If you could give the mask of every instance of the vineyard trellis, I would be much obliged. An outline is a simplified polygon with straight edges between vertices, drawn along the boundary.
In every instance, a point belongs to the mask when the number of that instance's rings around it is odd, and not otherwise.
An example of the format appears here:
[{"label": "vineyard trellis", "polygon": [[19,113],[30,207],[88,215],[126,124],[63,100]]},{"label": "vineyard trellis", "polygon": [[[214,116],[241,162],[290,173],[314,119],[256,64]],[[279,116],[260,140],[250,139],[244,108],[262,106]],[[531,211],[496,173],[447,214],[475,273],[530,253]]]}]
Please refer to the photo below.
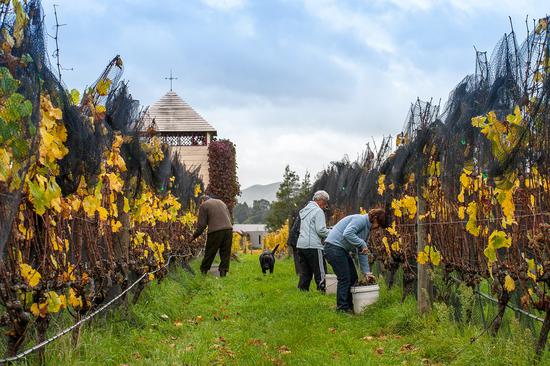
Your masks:
[{"label": "vineyard trellis", "polygon": [[165,275],[168,258],[177,257],[184,261],[197,254],[204,244],[203,240],[190,241],[195,220],[194,210],[198,196],[204,189],[197,171],[188,171],[151,130],[147,138],[139,135],[141,116],[139,103],[131,97],[127,83],[121,81],[124,64],[120,56],[114,57],[97,80],[81,94],[75,90],[69,91],[53,72],[48,60],[42,9],[39,0],[12,0],[0,2],[0,248],[2,255],[0,262],[0,325],[6,329],[5,355],[14,357],[26,342],[32,342],[29,331],[36,330],[36,344],[44,341],[52,319],[63,310],[74,319],[73,341],[77,343],[81,321],[136,283],[134,302],[147,283]]},{"label": "vineyard trellis", "polygon": [[[440,275],[448,285],[453,275],[475,293],[481,285],[488,285],[498,304],[494,321],[489,325],[491,334],[496,334],[501,326],[505,311],[513,297],[523,309],[543,314],[544,319],[536,347],[538,357],[545,349],[550,328],[550,43],[549,18],[545,17],[527,27],[527,39],[519,45],[513,30],[500,39],[488,61],[486,52],[476,52],[476,71],[462,80],[455,88],[444,106],[418,100],[412,105],[403,130],[395,140],[397,147],[393,152],[393,140],[387,137],[375,152],[367,145],[367,150],[357,162],[336,162],[320,175],[312,190],[327,189],[336,207],[337,217],[349,212],[358,212],[361,207],[381,206],[386,208],[392,224],[385,232],[374,236],[371,242],[373,259],[383,264],[390,284],[394,283],[397,271],[402,271],[404,296],[414,291],[418,265],[428,267],[433,274]],[[417,250],[417,234],[420,227],[426,232],[422,250]]]}]

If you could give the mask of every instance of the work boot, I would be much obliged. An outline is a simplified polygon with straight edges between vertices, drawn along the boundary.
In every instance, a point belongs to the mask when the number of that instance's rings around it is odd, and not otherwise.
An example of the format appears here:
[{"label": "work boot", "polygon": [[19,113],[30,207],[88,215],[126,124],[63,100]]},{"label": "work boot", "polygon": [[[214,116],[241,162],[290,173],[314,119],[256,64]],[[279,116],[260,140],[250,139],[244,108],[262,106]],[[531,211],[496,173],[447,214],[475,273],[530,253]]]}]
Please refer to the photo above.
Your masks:
[{"label": "work boot", "polygon": [[226,277],[227,273],[227,271],[225,270],[219,270],[220,276],[221,277]]}]

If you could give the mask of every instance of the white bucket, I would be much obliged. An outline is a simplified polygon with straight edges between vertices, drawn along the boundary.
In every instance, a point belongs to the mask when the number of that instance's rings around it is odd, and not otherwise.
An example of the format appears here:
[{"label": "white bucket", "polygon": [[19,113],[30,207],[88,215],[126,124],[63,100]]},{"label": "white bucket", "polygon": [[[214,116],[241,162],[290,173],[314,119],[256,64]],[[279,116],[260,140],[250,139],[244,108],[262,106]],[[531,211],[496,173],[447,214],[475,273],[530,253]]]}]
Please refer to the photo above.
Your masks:
[{"label": "white bucket", "polygon": [[355,286],[351,287],[351,291],[353,298],[354,309],[354,313],[358,314],[364,311],[366,307],[374,303],[378,300],[379,296],[379,291],[380,289],[378,285],[371,285],[367,286]]},{"label": "white bucket", "polygon": [[326,294],[336,294],[337,290],[337,278],[335,274],[326,274],[325,277]]}]

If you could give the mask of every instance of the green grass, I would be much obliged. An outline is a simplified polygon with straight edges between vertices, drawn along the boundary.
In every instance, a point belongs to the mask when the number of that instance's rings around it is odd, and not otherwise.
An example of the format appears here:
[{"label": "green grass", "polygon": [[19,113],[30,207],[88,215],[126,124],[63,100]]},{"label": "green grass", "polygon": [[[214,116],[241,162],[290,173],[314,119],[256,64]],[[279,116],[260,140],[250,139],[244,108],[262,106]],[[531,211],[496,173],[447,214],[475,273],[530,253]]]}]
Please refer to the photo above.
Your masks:
[{"label": "green grass", "polygon": [[[413,298],[400,305],[400,289],[388,290],[382,287],[380,300],[360,316],[335,313],[335,295],[323,295],[316,292],[302,293],[296,289],[297,280],[290,260],[279,261],[276,265],[275,274],[262,276],[256,256],[244,256],[239,263],[232,263],[230,275],[222,279],[200,276],[193,277],[182,271],[174,271],[160,283],[153,283],[144,291],[138,303],[126,310],[121,308],[83,328],[79,345],[75,349],[70,346],[70,335],[47,348],[47,363],[53,365],[204,365],[219,364],[242,365],[429,365],[433,364],[472,365],[532,365],[533,337],[518,326],[511,337],[492,338],[486,334],[472,345],[468,345],[470,338],[481,332],[479,327],[461,326],[449,321],[449,310],[443,305],[437,305],[429,316],[419,318]],[[548,351],[541,364],[550,361]],[[163,320],[163,315],[167,315],[170,320]]]}]

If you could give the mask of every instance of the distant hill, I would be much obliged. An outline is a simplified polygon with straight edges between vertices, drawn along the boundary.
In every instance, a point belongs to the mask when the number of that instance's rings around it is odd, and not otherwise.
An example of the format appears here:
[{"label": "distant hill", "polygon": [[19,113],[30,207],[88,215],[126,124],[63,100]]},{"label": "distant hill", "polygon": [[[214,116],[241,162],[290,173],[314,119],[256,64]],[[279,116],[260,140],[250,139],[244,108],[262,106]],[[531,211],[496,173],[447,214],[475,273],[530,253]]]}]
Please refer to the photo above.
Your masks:
[{"label": "distant hill", "polygon": [[239,203],[246,203],[250,206],[252,206],[254,200],[258,200],[263,199],[273,202],[276,198],[276,193],[281,183],[282,182],[271,183],[273,184],[263,185],[254,185],[242,190],[242,193],[238,200]]}]

